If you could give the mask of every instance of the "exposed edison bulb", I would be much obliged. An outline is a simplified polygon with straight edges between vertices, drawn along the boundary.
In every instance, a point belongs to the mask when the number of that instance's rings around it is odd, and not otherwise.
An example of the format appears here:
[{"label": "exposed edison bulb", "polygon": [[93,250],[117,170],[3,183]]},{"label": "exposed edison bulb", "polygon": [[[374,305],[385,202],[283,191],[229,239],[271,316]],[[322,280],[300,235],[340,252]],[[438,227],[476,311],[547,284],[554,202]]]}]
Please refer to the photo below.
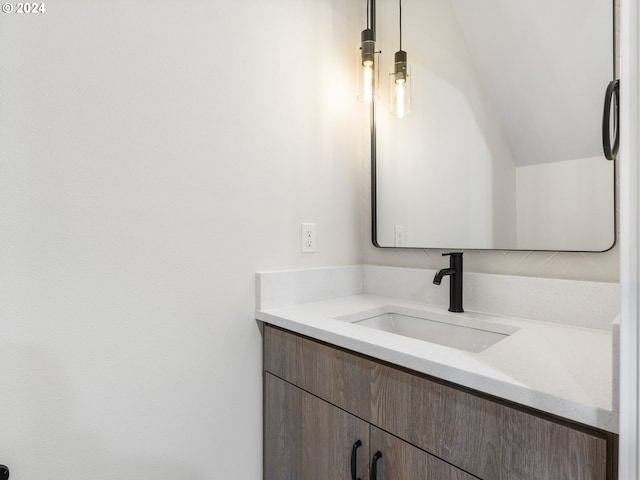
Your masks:
[{"label": "exposed edison bulb", "polygon": [[398,118],[402,118],[411,111],[411,103],[410,76],[409,67],[406,60],[407,56],[405,52],[401,50],[395,53],[395,66],[394,73],[390,74],[391,82],[391,113]]},{"label": "exposed edison bulb", "polygon": [[373,100],[373,78],[374,70],[373,63],[369,61],[368,65],[366,62],[362,67],[363,71],[362,88],[362,101],[365,103],[371,103]]},{"label": "exposed edison bulb", "polygon": [[357,65],[358,71],[358,92],[357,97],[359,101],[366,103],[371,103],[378,98],[378,73],[377,63],[375,60],[375,43],[373,31],[369,29],[365,29],[362,33],[362,41],[359,48]]},{"label": "exposed edison bulb", "polygon": [[395,111],[395,115],[399,118],[403,118],[405,115],[405,81],[399,81],[401,82],[396,82],[395,87],[395,104],[396,102]]}]

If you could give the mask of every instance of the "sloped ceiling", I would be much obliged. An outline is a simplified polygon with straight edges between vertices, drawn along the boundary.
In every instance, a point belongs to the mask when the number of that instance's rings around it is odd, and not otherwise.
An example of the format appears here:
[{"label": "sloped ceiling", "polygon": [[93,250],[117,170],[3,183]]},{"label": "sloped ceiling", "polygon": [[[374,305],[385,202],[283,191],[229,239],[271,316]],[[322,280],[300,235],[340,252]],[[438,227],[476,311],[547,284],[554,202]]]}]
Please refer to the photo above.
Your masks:
[{"label": "sloped ceiling", "polygon": [[598,156],[602,154],[601,137],[601,122],[605,88],[613,76],[613,34],[612,5],[610,0],[489,0],[451,0],[483,87],[500,120],[515,163],[519,166]]}]

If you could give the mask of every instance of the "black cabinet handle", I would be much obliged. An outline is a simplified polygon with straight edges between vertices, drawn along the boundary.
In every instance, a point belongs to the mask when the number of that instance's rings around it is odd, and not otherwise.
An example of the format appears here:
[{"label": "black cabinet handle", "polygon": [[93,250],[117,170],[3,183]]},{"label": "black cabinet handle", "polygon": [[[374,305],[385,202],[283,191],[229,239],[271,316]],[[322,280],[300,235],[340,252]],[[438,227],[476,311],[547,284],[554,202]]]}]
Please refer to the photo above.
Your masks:
[{"label": "black cabinet handle", "polygon": [[370,480],[377,480],[377,464],[378,460],[382,457],[382,453],[378,450],[374,455],[372,461],[370,475]]},{"label": "black cabinet handle", "polygon": [[360,480],[357,476],[357,450],[362,444],[361,440],[358,439],[353,445],[352,447],[351,458],[351,479],[354,480]]},{"label": "black cabinet handle", "polygon": [[10,474],[9,469],[8,467],[4,465],[0,465],[0,480],[5,480],[9,479]]},{"label": "black cabinet handle", "polygon": [[[608,160],[614,160],[617,156],[619,145],[619,80],[613,80],[608,85],[606,90],[602,124],[602,138],[604,154]],[[614,138],[612,146],[611,140],[612,133]],[[613,118],[613,130],[612,127],[612,116]]]}]

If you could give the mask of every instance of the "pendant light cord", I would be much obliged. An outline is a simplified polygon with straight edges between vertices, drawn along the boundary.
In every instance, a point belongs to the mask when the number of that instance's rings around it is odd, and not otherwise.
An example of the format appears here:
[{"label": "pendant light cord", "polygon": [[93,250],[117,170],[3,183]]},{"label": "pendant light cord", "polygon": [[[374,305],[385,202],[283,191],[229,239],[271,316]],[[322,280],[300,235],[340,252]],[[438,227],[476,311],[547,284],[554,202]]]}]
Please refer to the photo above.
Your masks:
[{"label": "pendant light cord", "polygon": [[367,29],[370,29],[371,27],[371,20],[370,5],[370,1],[372,0],[367,0]]},{"label": "pendant light cord", "polygon": [[402,0],[399,0],[399,45],[399,49],[402,50]]},{"label": "pendant light cord", "polygon": [[367,29],[372,29],[375,33],[376,25],[375,0],[367,0]]}]

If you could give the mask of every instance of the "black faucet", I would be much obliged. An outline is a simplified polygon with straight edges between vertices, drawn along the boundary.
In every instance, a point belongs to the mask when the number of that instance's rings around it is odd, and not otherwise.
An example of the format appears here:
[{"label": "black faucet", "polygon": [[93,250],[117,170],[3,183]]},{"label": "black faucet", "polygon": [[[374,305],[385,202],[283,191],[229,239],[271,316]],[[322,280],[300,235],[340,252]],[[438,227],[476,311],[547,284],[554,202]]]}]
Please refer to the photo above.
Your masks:
[{"label": "black faucet", "polygon": [[451,312],[464,312],[463,307],[463,252],[453,252],[451,253],[443,253],[442,256],[450,256],[450,264],[449,268],[442,269],[436,272],[433,283],[437,285],[441,284],[442,278],[446,275],[450,275],[450,305],[448,310]]}]

